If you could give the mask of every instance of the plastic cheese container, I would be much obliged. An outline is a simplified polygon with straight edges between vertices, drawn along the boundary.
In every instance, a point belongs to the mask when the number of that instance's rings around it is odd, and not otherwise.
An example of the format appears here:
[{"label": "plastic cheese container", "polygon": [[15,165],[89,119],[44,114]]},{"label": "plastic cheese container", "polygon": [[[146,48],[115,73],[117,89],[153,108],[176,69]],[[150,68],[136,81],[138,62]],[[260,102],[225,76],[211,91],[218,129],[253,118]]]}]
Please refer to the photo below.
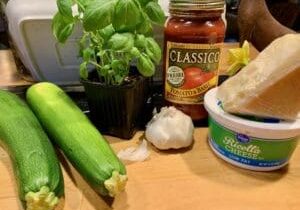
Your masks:
[{"label": "plastic cheese container", "polygon": [[220,101],[216,98],[217,88],[212,89],[205,95],[204,102],[205,107],[209,114],[209,137],[208,139],[210,146],[217,156],[230,163],[239,167],[257,171],[270,171],[278,169],[288,164],[290,158],[297,145],[299,134],[300,136],[300,121],[281,121],[272,119],[254,120],[230,114],[223,111]]}]

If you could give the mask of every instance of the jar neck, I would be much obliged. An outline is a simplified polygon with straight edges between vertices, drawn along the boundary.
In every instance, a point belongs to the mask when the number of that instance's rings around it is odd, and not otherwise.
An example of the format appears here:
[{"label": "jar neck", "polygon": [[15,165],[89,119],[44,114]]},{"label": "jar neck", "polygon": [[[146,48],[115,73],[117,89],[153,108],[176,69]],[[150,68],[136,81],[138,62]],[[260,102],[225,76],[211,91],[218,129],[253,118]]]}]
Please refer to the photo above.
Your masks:
[{"label": "jar neck", "polygon": [[170,10],[170,16],[174,17],[178,17],[195,18],[205,18],[214,17],[216,18],[221,17],[222,14],[224,10],[222,9],[218,10]]}]

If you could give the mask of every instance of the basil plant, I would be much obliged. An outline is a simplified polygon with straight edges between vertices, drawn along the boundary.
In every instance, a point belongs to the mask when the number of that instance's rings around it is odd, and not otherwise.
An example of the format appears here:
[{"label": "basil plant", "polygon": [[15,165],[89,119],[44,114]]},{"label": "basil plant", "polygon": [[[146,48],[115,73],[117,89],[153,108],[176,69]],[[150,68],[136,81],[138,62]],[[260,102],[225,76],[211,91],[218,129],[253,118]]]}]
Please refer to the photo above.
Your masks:
[{"label": "basil plant", "polygon": [[153,32],[153,24],[163,24],[165,20],[164,13],[157,0],[57,0],[58,11],[53,18],[52,26],[52,30],[55,37],[59,42],[64,43],[72,33],[75,27],[78,23],[82,26],[83,30],[82,36],[79,42],[79,54],[82,58],[82,62],[80,66],[80,76],[83,80],[88,78],[88,67],[93,66],[97,71],[100,81],[107,85],[121,85],[130,72],[130,64],[136,61],[137,68],[141,75],[148,77],[152,76],[155,72],[155,64],[159,63],[161,59],[161,50],[156,41],[152,38]]}]

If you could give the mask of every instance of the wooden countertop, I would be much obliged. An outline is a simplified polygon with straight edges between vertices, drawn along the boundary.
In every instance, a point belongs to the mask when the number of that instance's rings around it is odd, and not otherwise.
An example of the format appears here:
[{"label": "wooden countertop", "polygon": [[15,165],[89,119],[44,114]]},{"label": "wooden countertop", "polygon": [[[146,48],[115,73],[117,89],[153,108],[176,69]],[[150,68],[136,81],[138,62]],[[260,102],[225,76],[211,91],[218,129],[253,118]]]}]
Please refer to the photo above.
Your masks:
[{"label": "wooden countertop", "polygon": [[15,87],[28,85],[32,84],[31,82],[24,80],[18,72],[17,69],[11,50],[0,50],[0,87],[2,88]]},{"label": "wooden countertop", "polygon": [[[126,166],[129,179],[125,191],[113,200],[103,198],[96,194],[68,163],[63,163],[63,170],[65,182],[65,201],[61,203],[60,209],[69,210],[170,210],[283,210],[299,210],[300,206],[300,147],[297,148],[288,166],[280,170],[272,172],[255,172],[238,168],[227,163],[214,155],[207,142],[207,128],[197,128],[194,135],[195,143],[189,150],[161,152],[150,146],[151,156],[146,162],[133,163]],[[0,210],[21,210],[15,189],[16,189],[8,155],[0,148]],[[137,145],[144,133],[138,132],[131,141],[126,141],[111,137],[107,138],[116,152],[124,148]]]}]

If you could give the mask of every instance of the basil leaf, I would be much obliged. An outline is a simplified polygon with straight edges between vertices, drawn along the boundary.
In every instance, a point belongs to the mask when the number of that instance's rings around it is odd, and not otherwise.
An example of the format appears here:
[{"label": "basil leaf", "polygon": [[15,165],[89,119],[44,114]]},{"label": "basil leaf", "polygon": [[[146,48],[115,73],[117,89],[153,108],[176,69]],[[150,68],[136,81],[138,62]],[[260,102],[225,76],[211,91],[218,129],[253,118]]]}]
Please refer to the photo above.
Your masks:
[{"label": "basil leaf", "polygon": [[137,62],[137,66],[139,73],[146,77],[150,77],[154,75],[155,71],[155,66],[149,57],[149,56],[144,53],[143,52],[139,58],[138,58]]},{"label": "basil leaf", "polygon": [[75,1],[78,5],[80,11],[83,12],[88,4],[92,1],[94,0],[75,0]]},{"label": "basil leaf", "polygon": [[145,10],[149,18],[154,22],[158,24],[163,25],[165,22],[165,16],[164,12],[160,6],[157,2],[150,2],[146,5]]},{"label": "basil leaf", "polygon": [[129,52],[134,46],[134,41],[133,34],[129,33],[116,33],[108,40],[107,45],[108,48],[114,50],[114,51],[118,51]]},{"label": "basil leaf", "polygon": [[141,52],[135,47],[133,47],[130,52],[130,55],[135,58],[139,58],[137,57],[141,56]]},{"label": "basil leaf", "polygon": [[116,31],[120,32],[127,31],[134,31],[136,27],[141,21],[141,8],[139,3],[135,0],[119,0],[116,5],[115,7],[114,14],[112,20],[113,27],[114,27]]},{"label": "basil leaf", "polygon": [[110,25],[106,26],[106,27],[99,31],[100,36],[105,40],[107,40],[115,33],[115,29],[113,27],[111,23]]},{"label": "basil leaf", "polygon": [[145,6],[146,5],[150,2],[154,0],[138,0],[141,5],[141,6]]},{"label": "basil leaf", "polygon": [[160,47],[154,39],[150,37],[147,37],[146,40],[146,53],[150,58],[151,60],[157,64],[159,64],[162,56],[161,48]]},{"label": "basil leaf", "polygon": [[146,38],[143,34],[137,34],[135,38],[134,44],[136,48],[137,47],[139,49],[143,49],[145,48],[147,43]]},{"label": "basil leaf", "polygon": [[73,19],[72,10],[73,1],[71,0],[57,0],[57,6],[60,14],[66,18],[71,19],[69,20]]},{"label": "basil leaf", "polygon": [[96,0],[88,3],[83,18],[83,26],[86,31],[94,31],[100,29],[101,29],[107,26],[111,23],[112,15],[113,10],[115,5],[115,1],[113,0]]},{"label": "basil leaf", "polygon": [[110,68],[111,70],[111,65],[108,64],[104,66],[99,70],[98,71],[99,74],[104,77],[108,75]]},{"label": "basil leaf", "polygon": [[129,70],[128,66],[125,61],[121,60],[113,60],[111,64],[111,66],[115,73],[115,78],[117,83],[120,84],[122,81],[123,83],[124,77],[125,77],[129,74]]},{"label": "basil leaf", "polygon": [[115,75],[115,81],[117,85],[123,84],[121,83],[124,81],[124,77],[123,77],[119,75]]},{"label": "basil leaf", "polygon": [[84,62],[80,64],[80,78],[84,79],[84,80],[88,79],[88,75],[87,62]]},{"label": "basil leaf", "polygon": [[120,72],[125,70],[127,67],[125,62],[121,60],[113,60],[111,63],[111,65],[112,69],[116,71],[116,72]]},{"label": "basil leaf", "polygon": [[153,29],[152,26],[151,21],[147,15],[146,13],[142,12],[142,17],[141,22],[137,27],[137,32],[141,34],[147,35],[151,35],[153,33]]},{"label": "basil leaf", "polygon": [[94,54],[94,50],[90,48],[87,48],[83,50],[83,56],[82,56],[84,61],[87,62],[89,62],[91,58]]},{"label": "basil leaf", "polygon": [[58,12],[59,13],[56,13],[52,21],[52,28],[53,34],[58,41],[64,44],[67,39],[72,33],[74,29],[74,21],[66,18],[63,16]]},{"label": "basil leaf", "polygon": [[89,39],[89,34],[83,34],[83,35],[79,41],[79,56],[83,57],[83,52],[86,48],[87,47],[89,42],[87,41],[89,41],[88,37]]}]

